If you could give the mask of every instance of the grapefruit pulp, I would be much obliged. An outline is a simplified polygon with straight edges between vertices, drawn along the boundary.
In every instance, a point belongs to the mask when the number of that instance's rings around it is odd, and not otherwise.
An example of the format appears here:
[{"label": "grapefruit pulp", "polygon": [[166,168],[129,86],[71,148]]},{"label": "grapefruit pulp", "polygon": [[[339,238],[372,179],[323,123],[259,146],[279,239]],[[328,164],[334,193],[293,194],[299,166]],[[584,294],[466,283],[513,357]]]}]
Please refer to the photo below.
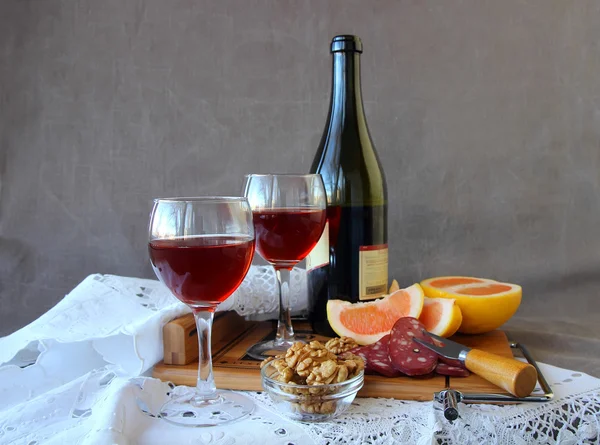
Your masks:
[{"label": "grapefruit pulp", "polygon": [[419,284],[415,284],[407,288],[398,290],[378,300],[364,303],[351,303],[340,300],[330,300],[327,304],[327,315],[330,326],[340,336],[347,336],[353,338],[360,345],[372,344],[390,332],[395,322],[400,318],[408,316],[418,318],[423,308],[424,294]]}]

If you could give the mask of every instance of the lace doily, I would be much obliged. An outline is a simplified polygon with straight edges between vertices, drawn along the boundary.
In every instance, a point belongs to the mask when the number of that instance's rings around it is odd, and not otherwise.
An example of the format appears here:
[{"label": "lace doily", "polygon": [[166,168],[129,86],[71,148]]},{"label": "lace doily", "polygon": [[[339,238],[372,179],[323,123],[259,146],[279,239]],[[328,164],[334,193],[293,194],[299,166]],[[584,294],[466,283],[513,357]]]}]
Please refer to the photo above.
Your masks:
[{"label": "lace doily", "polygon": [[[94,275],[87,278],[54,308],[30,325],[11,335],[0,339],[0,367],[0,444],[153,444],[166,443],[231,445],[236,444],[387,444],[508,444],[513,445],[547,443],[576,444],[600,444],[600,380],[584,374],[540,364],[555,393],[555,400],[544,404],[494,405],[460,405],[460,418],[452,424],[448,422],[434,402],[414,402],[389,399],[357,399],[345,414],[327,423],[295,423],[280,416],[265,393],[246,393],[256,401],[257,409],[250,417],[230,425],[202,430],[175,427],[153,416],[168,395],[170,385],[141,375],[162,357],[161,324],[187,311],[186,307],[178,302],[156,281],[112,276]],[[239,292],[231,305],[245,314],[251,306],[267,312],[277,300],[274,285],[270,297],[263,297],[265,282],[275,283],[267,268],[256,268],[251,275],[265,281],[255,285],[254,294]],[[296,301],[300,309],[303,303],[298,294]]]},{"label": "lace doily", "polygon": [[[277,314],[279,310],[279,302],[277,282],[273,266],[259,266],[253,265],[247,276],[240,286],[231,297],[221,304],[220,310],[234,310],[239,314],[244,316],[258,314],[263,314],[267,316]],[[298,314],[306,309],[308,299],[306,273],[305,269],[294,268],[290,276],[290,306],[293,315]]]},{"label": "lace doily", "polygon": [[[459,404],[460,418],[454,422],[447,422],[439,405],[434,402],[421,402],[366,398],[357,399],[346,413],[330,422],[321,424],[302,424],[304,429],[314,442],[320,444],[352,444],[357,443],[375,445],[400,444],[496,444],[501,445],[550,444],[600,444],[600,380],[587,375],[541,364],[542,371],[555,391],[555,400],[541,404],[532,403],[512,405]],[[274,411],[274,406],[266,393],[251,393],[256,402],[266,409]]]}]

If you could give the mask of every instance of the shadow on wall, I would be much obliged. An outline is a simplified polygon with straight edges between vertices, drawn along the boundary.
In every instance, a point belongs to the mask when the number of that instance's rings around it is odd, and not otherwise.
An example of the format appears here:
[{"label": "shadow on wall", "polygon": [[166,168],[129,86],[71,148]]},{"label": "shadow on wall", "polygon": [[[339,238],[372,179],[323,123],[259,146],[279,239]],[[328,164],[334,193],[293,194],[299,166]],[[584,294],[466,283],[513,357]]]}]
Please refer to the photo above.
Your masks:
[{"label": "shadow on wall", "polygon": [[[21,301],[18,289],[22,283],[31,283],[35,275],[35,262],[33,258],[32,250],[22,241],[12,238],[6,238],[3,233],[3,207],[0,205],[0,296],[0,316],[7,317],[12,313],[19,310],[19,306]],[[0,204],[5,203],[7,194],[5,185],[7,158],[6,151],[3,150],[0,154]],[[6,147],[5,141],[3,139],[1,147]]]},{"label": "shadow on wall", "polygon": [[35,262],[30,248],[24,243],[18,240],[7,238],[0,236],[0,294],[4,295],[0,300],[0,314],[6,316],[9,311],[14,313],[19,303],[16,301],[19,300],[18,289],[21,284],[27,284],[33,282],[35,275]]}]

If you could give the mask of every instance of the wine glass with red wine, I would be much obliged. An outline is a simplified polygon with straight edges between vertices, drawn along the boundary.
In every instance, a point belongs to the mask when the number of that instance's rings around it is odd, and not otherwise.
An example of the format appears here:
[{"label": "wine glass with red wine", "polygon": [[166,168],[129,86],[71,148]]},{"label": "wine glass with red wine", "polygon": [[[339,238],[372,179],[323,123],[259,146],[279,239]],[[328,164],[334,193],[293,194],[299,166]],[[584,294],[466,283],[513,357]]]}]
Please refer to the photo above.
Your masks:
[{"label": "wine glass with red wine", "polygon": [[261,359],[280,353],[290,347],[295,340],[291,319],[290,296],[290,273],[294,266],[308,255],[321,237],[326,221],[326,195],[322,179],[319,174],[267,174],[263,175],[255,174],[246,176],[244,193],[248,200],[252,209],[256,240],[256,248],[260,255],[274,267],[278,283],[279,297],[279,317],[275,340],[260,342],[250,347],[247,352],[252,358]]},{"label": "wine glass with red wine", "polygon": [[247,199],[242,197],[155,198],[149,222],[149,256],[156,275],[176,297],[191,308],[195,317],[199,343],[199,367],[196,388],[180,386],[173,390],[170,398],[160,410],[160,416],[170,422],[180,425],[201,427],[218,425],[244,417],[253,411],[254,403],[246,397],[237,393],[217,390],[213,378],[211,348],[211,330],[214,313],[219,303],[227,299],[241,284],[251,265],[255,247],[252,214]]}]

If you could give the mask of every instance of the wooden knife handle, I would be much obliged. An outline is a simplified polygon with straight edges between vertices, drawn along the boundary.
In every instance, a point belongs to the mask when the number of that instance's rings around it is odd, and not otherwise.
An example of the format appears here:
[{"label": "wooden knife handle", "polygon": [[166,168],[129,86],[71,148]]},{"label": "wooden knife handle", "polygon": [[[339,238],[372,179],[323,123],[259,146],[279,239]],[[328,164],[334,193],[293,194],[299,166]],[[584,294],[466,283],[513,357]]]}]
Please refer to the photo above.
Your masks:
[{"label": "wooden knife handle", "polygon": [[504,389],[516,397],[525,397],[531,394],[537,382],[537,372],[533,366],[513,359],[500,356],[490,353],[475,349],[472,349],[467,355],[465,361],[466,368],[490,382]]}]

